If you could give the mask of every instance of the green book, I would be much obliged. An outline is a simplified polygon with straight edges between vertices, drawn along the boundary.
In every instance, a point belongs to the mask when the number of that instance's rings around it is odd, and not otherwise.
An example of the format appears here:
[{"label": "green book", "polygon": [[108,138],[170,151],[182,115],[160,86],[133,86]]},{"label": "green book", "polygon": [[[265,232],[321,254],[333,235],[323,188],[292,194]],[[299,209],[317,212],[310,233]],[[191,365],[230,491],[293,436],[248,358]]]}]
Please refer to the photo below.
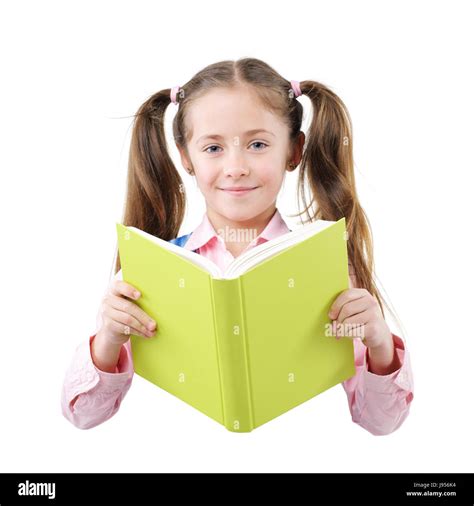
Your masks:
[{"label": "green book", "polygon": [[137,228],[116,223],[122,279],[136,287],[143,295],[135,302],[157,322],[156,336],[148,339],[133,334],[130,338],[135,373],[182,400],[234,432],[249,432],[347,379],[355,374],[353,339],[349,337],[336,338],[328,333],[330,322],[329,309],[338,295],[349,288],[349,280],[345,217],[336,222],[318,220],[259,245],[237,257],[223,273],[210,259],[156,237]]}]

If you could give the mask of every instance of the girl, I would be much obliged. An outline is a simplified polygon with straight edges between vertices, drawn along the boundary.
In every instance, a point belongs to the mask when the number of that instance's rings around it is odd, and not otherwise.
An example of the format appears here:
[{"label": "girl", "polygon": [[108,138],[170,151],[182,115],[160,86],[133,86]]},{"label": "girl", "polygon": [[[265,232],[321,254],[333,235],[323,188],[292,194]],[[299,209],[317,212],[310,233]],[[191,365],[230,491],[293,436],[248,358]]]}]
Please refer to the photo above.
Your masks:
[{"label": "girl", "polygon": [[[354,336],[356,375],[342,383],[353,421],[375,435],[389,434],[398,428],[407,417],[413,396],[413,381],[408,352],[402,339],[391,332],[384,319],[383,300],[374,282],[372,242],[367,220],[357,197],[353,170],[351,120],[342,100],[325,86],[315,81],[289,82],[264,62],[249,57],[235,61],[223,61],[207,66],[182,87],[162,90],[149,98],[140,108],[135,116],[129,160],[127,196],[123,222],[208,257],[222,268],[246,250],[289,231],[275,204],[286,172],[299,167],[299,195],[302,200],[308,221],[319,219],[335,221],[345,216],[347,225],[350,287],[335,300],[329,315],[337,329],[341,325],[358,325],[364,328],[363,339]],[[141,295],[121,278],[120,261],[116,251],[115,275],[102,301],[95,333],[78,347],[64,378],[61,403],[64,416],[78,428],[87,429],[104,422],[115,414],[131,385],[134,372],[129,337],[130,333],[146,338],[154,335],[157,324],[134,303]],[[182,180],[168,153],[164,128],[164,116],[170,102],[178,106],[173,125],[174,138],[183,165],[196,181],[205,199],[206,211],[200,224],[192,233],[177,237],[184,216],[186,201]],[[307,139],[301,129],[303,108],[297,98],[304,93],[311,101],[313,113]],[[253,237],[237,241],[222,237],[221,230],[252,231]],[[309,205],[305,193],[308,186],[311,198]]]}]

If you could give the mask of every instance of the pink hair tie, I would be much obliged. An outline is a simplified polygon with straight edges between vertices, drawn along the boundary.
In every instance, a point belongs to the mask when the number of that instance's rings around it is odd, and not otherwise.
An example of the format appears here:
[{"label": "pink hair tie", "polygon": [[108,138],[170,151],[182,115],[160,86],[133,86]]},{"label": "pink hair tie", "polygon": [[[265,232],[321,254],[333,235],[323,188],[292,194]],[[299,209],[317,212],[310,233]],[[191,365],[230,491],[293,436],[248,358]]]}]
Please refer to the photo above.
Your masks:
[{"label": "pink hair tie", "polygon": [[170,92],[170,98],[172,103],[177,104],[176,97],[178,92],[180,88],[179,84],[178,86],[173,87]]},{"label": "pink hair tie", "polygon": [[299,81],[293,80],[291,82],[291,86],[295,94],[295,97],[298,97],[302,95],[301,88],[300,90],[300,85]]}]

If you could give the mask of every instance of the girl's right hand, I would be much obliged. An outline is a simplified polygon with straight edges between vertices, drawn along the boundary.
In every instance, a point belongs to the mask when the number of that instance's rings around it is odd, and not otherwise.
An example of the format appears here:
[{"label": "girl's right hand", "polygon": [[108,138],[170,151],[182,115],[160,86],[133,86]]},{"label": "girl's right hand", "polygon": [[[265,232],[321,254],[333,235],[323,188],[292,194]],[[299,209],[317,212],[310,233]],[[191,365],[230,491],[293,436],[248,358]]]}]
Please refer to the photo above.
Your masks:
[{"label": "girl's right hand", "polygon": [[102,324],[100,331],[104,335],[106,340],[112,344],[121,345],[127,342],[131,334],[137,335],[148,338],[154,337],[157,323],[133,302],[138,299],[141,295],[133,286],[122,280],[117,279],[112,282],[110,290],[104,297],[101,304]]}]

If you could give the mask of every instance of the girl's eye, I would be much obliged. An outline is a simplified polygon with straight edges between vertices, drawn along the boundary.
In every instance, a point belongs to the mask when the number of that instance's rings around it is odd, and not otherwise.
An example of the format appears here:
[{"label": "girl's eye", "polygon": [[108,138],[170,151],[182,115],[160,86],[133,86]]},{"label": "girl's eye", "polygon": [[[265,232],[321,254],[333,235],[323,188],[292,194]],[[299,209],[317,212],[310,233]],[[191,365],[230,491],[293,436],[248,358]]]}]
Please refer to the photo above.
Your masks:
[{"label": "girl's eye", "polygon": [[[256,142],[252,143],[252,145],[257,144],[259,144],[263,146],[267,146],[268,145],[260,141],[254,141]],[[263,148],[259,149],[256,150],[262,150]]]},{"label": "girl's eye", "polygon": [[218,148],[219,146],[212,145],[214,146],[208,146],[210,147],[206,148],[205,152],[209,153],[210,154],[216,153],[216,151],[210,151],[212,152],[208,151],[208,150],[212,148],[216,148],[216,147]]},{"label": "girl's eye", "polygon": [[[219,146],[213,145],[205,149],[205,152],[209,154],[212,154],[218,152],[214,150],[212,151],[208,151],[213,148],[217,148],[221,149]],[[260,141],[256,141],[251,144],[252,145],[254,145],[256,144],[267,147],[266,146],[268,145],[265,143]],[[262,147],[260,148],[256,149],[258,150],[260,150],[265,149]]]}]

